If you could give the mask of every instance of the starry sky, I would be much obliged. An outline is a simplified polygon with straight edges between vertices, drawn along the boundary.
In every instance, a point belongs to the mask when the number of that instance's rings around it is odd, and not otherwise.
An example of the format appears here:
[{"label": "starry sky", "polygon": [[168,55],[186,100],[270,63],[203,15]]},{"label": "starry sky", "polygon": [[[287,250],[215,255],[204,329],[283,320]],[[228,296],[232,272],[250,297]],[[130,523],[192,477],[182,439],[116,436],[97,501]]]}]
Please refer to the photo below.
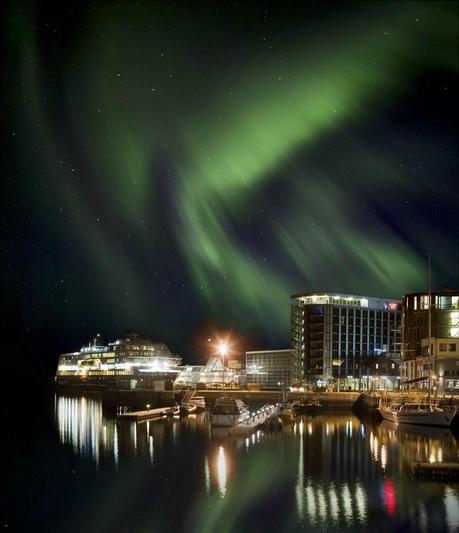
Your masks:
[{"label": "starry sky", "polygon": [[24,356],[28,367],[38,355],[42,371],[53,373],[58,353],[77,349],[96,331],[112,340],[129,328],[139,329],[146,337],[166,341],[172,350],[195,362],[207,354],[201,340],[218,331],[230,332],[256,347],[287,347],[289,342],[290,294],[305,291],[329,291],[392,297],[427,287],[427,256],[431,252],[434,288],[459,287],[459,235],[457,131],[458,3],[450,2],[265,3],[261,2],[105,2],[52,4],[14,1],[3,6],[1,126],[2,140],[2,315],[12,340],[5,345]]}]

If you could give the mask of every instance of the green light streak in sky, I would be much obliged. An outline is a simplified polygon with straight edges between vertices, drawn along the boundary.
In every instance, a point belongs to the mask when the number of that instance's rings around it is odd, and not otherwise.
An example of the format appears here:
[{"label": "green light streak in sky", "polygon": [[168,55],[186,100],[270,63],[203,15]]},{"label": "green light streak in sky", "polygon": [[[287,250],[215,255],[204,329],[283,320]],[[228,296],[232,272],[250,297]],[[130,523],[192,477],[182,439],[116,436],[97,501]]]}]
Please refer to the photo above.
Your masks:
[{"label": "green light streak in sky", "polygon": [[[142,309],[149,318],[160,315],[164,302],[146,301],[140,288],[146,282],[116,230],[95,226],[93,214],[97,208],[115,213],[120,228],[133,235],[141,252],[149,256],[163,250],[174,253],[177,266],[191,278],[195,293],[211,317],[240,321],[237,326],[287,332],[289,296],[293,291],[318,289],[393,296],[424,286],[424,260],[413,246],[370,209],[365,228],[354,217],[362,204],[374,205],[378,198],[413,192],[416,186],[400,169],[394,169],[384,156],[351,140],[349,154],[328,154],[338,174],[344,175],[349,167],[360,174],[360,184],[337,183],[331,170],[300,163],[300,158],[316,152],[326,139],[353,125],[378,118],[384,109],[401,99],[417,75],[428,67],[454,70],[457,17],[448,13],[443,4],[409,3],[385,4],[380,15],[368,18],[374,22],[351,21],[345,29],[333,23],[317,42],[311,34],[298,35],[293,46],[291,39],[282,57],[269,48],[246,54],[237,65],[220,64],[217,54],[206,62],[200,59],[218,32],[207,19],[197,20],[194,33],[184,22],[173,30],[167,25],[176,24],[174,9],[153,8],[147,3],[115,9],[96,7],[84,22],[64,79],[69,127],[87,155],[87,177],[99,192],[99,203],[83,189],[76,196],[71,174],[62,171],[59,161],[68,159],[43,102],[44,79],[40,79],[38,53],[32,28],[24,25],[23,38],[30,52],[23,64],[25,92],[29,95],[28,106],[51,175],[56,176],[52,185],[64,207],[74,213],[71,230],[96,263],[101,280],[109,279],[132,295],[131,307]],[[159,210],[157,160],[162,154],[168,166],[168,186],[176,212],[171,215]],[[265,189],[280,182],[287,195],[275,205],[259,203]],[[269,253],[259,249],[252,225],[272,242]],[[161,229],[165,225],[172,226],[176,241],[168,242]]]},{"label": "green light streak in sky", "polygon": [[[187,215],[183,228],[183,248],[196,278],[208,300],[218,308],[223,302],[214,295],[225,293],[224,304],[237,309],[250,309],[250,319],[257,317],[261,327],[266,321],[266,309],[274,319],[286,321],[287,296],[294,288],[315,290],[319,278],[324,289],[327,277],[332,287],[362,292],[397,295],[403,293],[408,285],[423,285],[423,261],[392,231],[379,221],[376,232],[353,226],[352,213],[358,203],[358,193],[341,191],[341,199],[326,188],[325,176],[312,176],[309,168],[298,169],[289,178],[301,183],[297,202],[285,208],[296,215],[288,225],[281,225],[271,218],[269,205],[257,206],[257,188],[272,179],[298,150],[313,150],[324,135],[340,127],[347,121],[355,121],[374,112],[390,98],[396,97],[409,76],[430,60],[443,61],[436,53],[443,43],[445,20],[432,24],[434,57],[418,57],[419,39],[427,37],[418,31],[416,19],[400,10],[393,19],[384,18],[377,28],[350,28],[342,42],[338,39],[333,49],[326,54],[303,48],[274,77],[272,65],[254,68],[248,79],[244,78],[234,88],[221,95],[216,107],[187,138],[189,158],[181,169],[182,183],[180,201]],[[305,287],[293,287],[284,281],[279,265],[268,266],[251,250],[243,249],[228,230],[230,217],[244,217],[244,211],[264,207],[266,230],[276,236],[278,256],[287,256],[296,266]],[[339,269],[340,258],[346,258],[354,264],[354,269],[345,271]],[[217,117],[221,112],[229,116],[220,125]],[[375,168],[369,166],[367,170],[370,183]],[[387,166],[383,161],[376,161],[376,168]],[[386,38],[384,27],[390,28],[390,38]],[[350,33],[357,32],[349,44]]]}]

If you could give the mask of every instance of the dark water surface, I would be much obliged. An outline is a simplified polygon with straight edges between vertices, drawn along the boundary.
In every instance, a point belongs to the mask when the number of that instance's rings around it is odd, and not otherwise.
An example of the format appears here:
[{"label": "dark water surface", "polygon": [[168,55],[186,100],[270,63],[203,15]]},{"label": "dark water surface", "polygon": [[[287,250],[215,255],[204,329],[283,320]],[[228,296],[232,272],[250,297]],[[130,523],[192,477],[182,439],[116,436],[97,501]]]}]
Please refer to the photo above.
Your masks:
[{"label": "dark water surface", "polygon": [[459,531],[459,484],[414,480],[409,473],[409,465],[414,460],[459,461],[459,444],[449,430],[416,428],[398,429],[386,422],[376,425],[361,421],[351,413],[301,418],[280,433],[270,434],[260,431],[249,438],[229,438],[224,430],[211,429],[204,415],[190,416],[184,420],[115,423],[115,406],[104,406],[98,399],[51,394],[48,413],[31,425],[25,416],[20,432],[23,438],[6,440],[10,445],[2,459],[7,478],[4,529],[11,531],[88,531],[93,532],[130,531],[150,532],[305,531],[347,530],[352,531]]}]

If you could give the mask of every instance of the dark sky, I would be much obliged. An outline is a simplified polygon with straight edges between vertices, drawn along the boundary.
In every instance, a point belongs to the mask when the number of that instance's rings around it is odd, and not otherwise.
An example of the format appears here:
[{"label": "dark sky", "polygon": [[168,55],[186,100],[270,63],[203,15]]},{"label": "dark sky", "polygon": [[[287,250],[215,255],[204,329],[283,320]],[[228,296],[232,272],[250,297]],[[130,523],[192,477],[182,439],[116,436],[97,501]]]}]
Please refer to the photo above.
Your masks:
[{"label": "dark sky", "polygon": [[3,356],[29,370],[52,374],[59,352],[77,349],[98,330],[111,341],[129,328],[139,329],[146,337],[166,341],[173,351],[197,361],[205,355],[204,341],[216,331],[233,331],[243,346],[286,347],[289,341],[289,295],[296,292],[322,290],[392,297],[427,287],[427,255],[432,254],[434,288],[459,287],[458,131],[458,4],[437,2],[280,3],[276,8],[260,2],[139,2],[81,2],[48,7],[42,2],[13,2],[3,7],[1,124],[2,132],[2,315],[7,331]]}]

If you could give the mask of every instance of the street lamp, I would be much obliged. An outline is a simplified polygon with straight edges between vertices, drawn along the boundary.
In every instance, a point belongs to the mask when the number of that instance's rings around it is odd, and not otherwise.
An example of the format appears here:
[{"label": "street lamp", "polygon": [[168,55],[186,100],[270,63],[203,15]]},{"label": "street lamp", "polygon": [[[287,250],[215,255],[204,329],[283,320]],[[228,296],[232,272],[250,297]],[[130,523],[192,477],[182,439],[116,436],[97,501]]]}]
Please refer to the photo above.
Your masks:
[{"label": "street lamp", "polygon": [[225,356],[228,354],[229,350],[228,345],[226,341],[220,341],[218,348],[218,352],[222,358],[222,360],[224,368],[223,373],[224,371],[223,378],[223,383],[224,389],[226,384],[226,379],[225,372],[226,374],[225,365]]}]

